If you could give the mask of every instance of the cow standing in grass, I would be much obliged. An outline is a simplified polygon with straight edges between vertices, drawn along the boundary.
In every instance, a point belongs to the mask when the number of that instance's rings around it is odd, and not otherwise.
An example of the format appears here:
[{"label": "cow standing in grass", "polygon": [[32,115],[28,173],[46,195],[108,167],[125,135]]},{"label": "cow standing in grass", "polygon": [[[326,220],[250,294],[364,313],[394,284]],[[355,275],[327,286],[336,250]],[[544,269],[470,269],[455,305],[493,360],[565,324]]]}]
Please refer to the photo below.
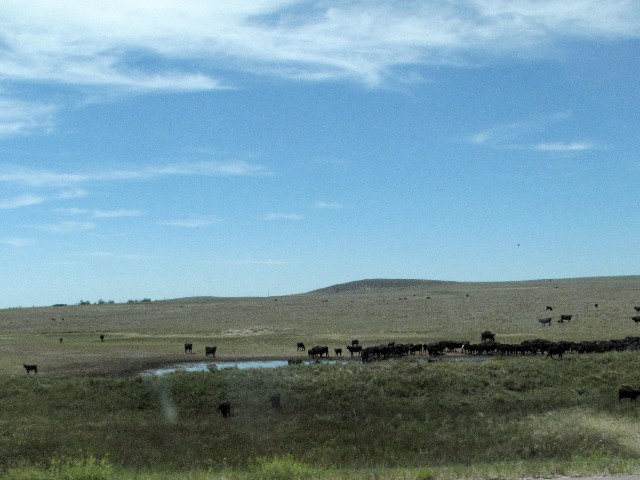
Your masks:
[{"label": "cow standing in grass", "polygon": [[184,346],[185,354],[189,354],[193,353],[193,344],[191,343],[185,343]]},{"label": "cow standing in grass", "polygon": [[215,357],[216,354],[217,346],[208,346],[206,347],[205,348],[205,356],[208,357]]},{"label": "cow standing in grass", "polygon": [[640,390],[634,389],[632,387],[625,385],[626,386],[622,386],[619,390],[618,395],[619,402],[624,398],[629,398],[631,402],[632,401],[636,401],[637,397],[640,396]]},{"label": "cow standing in grass", "polygon": [[489,331],[485,331],[481,333],[481,342],[495,341],[495,334]]},{"label": "cow standing in grass", "polygon": [[229,401],[225,399],[218,407],[218,409],[224,418],[226,418],[230,416],[233,416],[231,410],[231,405]]},{"label": "cow standing in grass", "polygon": [[350,353],[352,358],[354,353],[358,353],[358,355],[361,355],[362,350],[362,346],[360,345],[353,345],[349,346],[346,346],[347,349]]},{"label": "cow standing in grass", "polygon": [[35,364],[31,365],[23,364],[24,369],[25,368],[27,376],[28,375],[32,372],[35,374],[39,373],[38,372],[37,364],[36,366]]}]

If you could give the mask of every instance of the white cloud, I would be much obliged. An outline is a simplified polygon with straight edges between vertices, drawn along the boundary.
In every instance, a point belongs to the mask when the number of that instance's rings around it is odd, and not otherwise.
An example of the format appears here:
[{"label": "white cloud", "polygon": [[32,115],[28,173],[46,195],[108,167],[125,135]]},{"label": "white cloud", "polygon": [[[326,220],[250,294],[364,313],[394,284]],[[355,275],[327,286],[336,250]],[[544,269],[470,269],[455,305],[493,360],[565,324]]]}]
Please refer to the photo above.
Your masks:
[{"label": "white cloud", "polygon": [[[26,185],[36,187],[66,187],[93,182],[100,182],[143,179],[171,176],[251,176],[272,175],[265,167],[241,161],[222,162],[213,161],[209,162],[188,163],[159,166],[149,166],[138,169],[116,169],[99,172],[87,173],[64,173],[47,170],[38,170],[20,167],[0,167],[0,182]],[[67,195],[72,196],[74,191],[79,196],[84,190],[68,190]]]},{"label": "white cloud", "polygon": [[[30,133],[40,130],[48,131],[52,128],[54,115],[57,111],[57,107],[47,104],[42,104],[11,99],[0,98],[0,138]],[[0,78],[2,78],[1,71],[0,72]]]},{"label": "white cloud", "polygon": [[226,261],[221,263],[232,265],[268,265],[266,266],[273,265],[285,265],[288,263],[284,261],[268,260],[232,260]]},{"label": "white cloud", "polygon": [[471,135],[467,140],[471,143],[498,149],[508,149],[531,150],[546,152],[575,153],[591,150],[595,148],[593,142],[576,142],[570,141],[562,142],[543,142],[533,143],[527,140],[532,136],[544,136],[552,125],[570,120],[571,116],[567,111],[555,114],[516,122],[497,125]]},{"label": "white cloud", "polygon": [[82,208],[64,208],[62,209],[56,209],[57,212],[69,215],[88,216],[94,218],[113,218],[134,217],[138,217],[144,215],[142,211],[134,209],[104,210],[80,209]]},{"label": "white cloud", "polygon": [[91,222],[84,222],[66,221],[50,224],[33,225],[32,227],[37,229],[46,231],[54,233],[75,233],[86,232],[92,230],[96,227],[95,223]]},{"label": "white cloud", "polygon": [[343,205],[337,202],[332,202],[320,201],[315,203],[315,207],[321,209],[343,209],[344,207]]},{"label": "white cloud", "polygon": [[550,143],[542,143],[535,145],[535,149],[540,151],[555,152],[563,152],[567,153],[574,152],[580,152],[590,150],[594,148],[593,144],[589,142],[554,142]]},{"label": "white cloud", "polygon": [[6,81],[54,82],[59,84],[124,88],[134,90],[206,90],[226,87],[225,72],[238,71],[309,80],[354,79],[369,85],[377,85],[396,70],[417,65],[457,65],[476,62],[484,56],[507,55],[539,55],[570,38],[607,39],[640,37],[640,3],[627,0],[564,0],[435,0],[427,2],[364,1],[336,2],[309,2],[304,0],[226,1],[192,0],[188,2],[140,0],[113,0],[109,2],[88,2],[73,0],[63,2],[4,0],[0,5],[0,29],[3,33],[3,52],[0,56],[0,77]]},{"label": "white cloud", "polygon": [[76,190],[74,191],[63,191],[50,196],[44,196],[32,194],[25,194],[4,200],[0,200],[0,209],[12,209],[41,204],[51,200],[60,199],[68,199],[77,198],[86,194],[83,190]]},{"label": "white cloud", "polygon": [[220,220],[210,217],[203,217],[199,218],[193,217],[195,218],[189,218],[173,220],[159,222],[160,225],[179,227],[188,228],[197,228],[204,227],[220,223]]},{"label": "white cloud", "polygon": [[0,209],[13,209],[27,206],[31,206],[41,204],[46,201],[46,198],[38,195],[28,194],[19,196],[3,200],[0,200]]},{"label": "white cloud", "polygon": [[301,214],[287,213],[270,213],[263,216],[263,220],[267,221],[288,220],[301,220],[305,217]]},{"label": "white cloud", "polygon": [[8,245],[16,248],[20,248],[36,244],[36,241],[32,239],[18,238],[6,238],[4,239],[0,239],[0,243]]}]

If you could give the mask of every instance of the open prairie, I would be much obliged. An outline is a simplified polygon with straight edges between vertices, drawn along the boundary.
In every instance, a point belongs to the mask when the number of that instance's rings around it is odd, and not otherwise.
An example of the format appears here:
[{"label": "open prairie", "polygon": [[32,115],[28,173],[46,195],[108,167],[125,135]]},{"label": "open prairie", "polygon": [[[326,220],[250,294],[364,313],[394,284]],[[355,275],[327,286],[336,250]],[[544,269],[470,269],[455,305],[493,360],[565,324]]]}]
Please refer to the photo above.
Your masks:
[{"label": "open prairie", "polygon": [[[178,479],[411,479],[498,478],[640,472],[640,403],[617,397],[621,384],[640,388],[640,355],[637,350],[588,354],[569,353],[561,360],[538,355],[494,356],[485,361],[429,362],[419,355],[368,363],[294,365],[275,369],[219,369],[215,371],[154,376],[133,375],[145,369],[173,362],[205,361],[204,346],[217,345],[216,360],[306,357],[295,349],[298,342],[344,348],[355,337],[365,346],[393,341],[426,343],[446,339],[480,341],[480,332],[490,329],[503,344],[538,338],[571,341],[616,339],[640,335],[640,325],[632,320],[640,303],[640,276],[504,283],[460,283],[404,281],[361,281],[300,295],[266,298],[195,298],[122,304],[82,305],[2,310],[0,319],[0,476],[10,479]],[[225,418],[217,410],[222,401],[230,401],[232,416]],[[39,374],[27,376],[22,364],[38,364]],[[276,392],[282,397],[281,408],[273,408],[269,399]],[[186,341],[194,343],[194,355],[183,353]],[[551,326],[543,326],[537,319],[552,316]],[[562,314],[572,314],[571,321],[557,322]]]},{"label": "open prairie", "polygon": [[[296,351],[297,341],[308,345],[328,345],[331,352],[356,338],[364,345],[394,341],[424,343],[445,339],[479,341],[481,331],[494,331],[498,342],[515,343],[534,338],[575,341],[609,339],[640,335],[640,325],[631,320],[637,313],[633,307],[640,304],[640,277],[607,277],[577,279],[495,283],[459,283],[455,282],[370,280],[335,286],[305,294],[264,298],[224,298],[206,297],[120,304],[102,304],[0,309],[0,374],[24,374],[22,364],[38,364],[40,374],[120,374],[174,361],[202,361],[206,345],[217,345],[217,359],[258,358],[286,358],[306,355]],[[194,343],[194,355],[184,355],[184,342]],[[545,327],[537,319],[552,316],[551,326]],[[572,314],[571,322],[558,323],[561,314]]]}]

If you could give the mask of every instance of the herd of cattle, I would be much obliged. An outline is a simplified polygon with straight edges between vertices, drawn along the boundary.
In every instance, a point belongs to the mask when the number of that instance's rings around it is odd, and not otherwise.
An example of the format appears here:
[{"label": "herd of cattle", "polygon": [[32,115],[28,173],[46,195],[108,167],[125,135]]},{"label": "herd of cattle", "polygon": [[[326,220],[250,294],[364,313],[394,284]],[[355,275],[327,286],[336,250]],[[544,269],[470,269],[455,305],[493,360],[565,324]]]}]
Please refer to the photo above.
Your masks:
[{"label": "herd of cattle", "polygon": [[[556,357],[561,359],[565,353],[575,353],[582,354],[629,350],[640,350],[640,337],[628,337],[618,340],[590,341],[573,342],[569,341],[553,341],[542,339],[527,340],[517,344],[502,343],[495,341],[495,334],[485,330],[481,335],[480,343],[473,343],[469,341],[459,341],[445,340],[426,344],[418,343],[398,343],[394,342],[366,347],[360,346],[358,340],[353,340],[351,345],[346,347],[352,355],[357,354],[366,363],[375,360],[395,358],[412,355],[428,355],[432,357],[457,352],[469,355],[533,355],[542,354],[552,358]],[[316,346],[307,350],[309,358],[316,358],[329,357],[329,348],[325,346]],[[342,356],[342,348],[334,349],[337,358]],[[298,350],[304,350],[304,344],[298,343]]]}]

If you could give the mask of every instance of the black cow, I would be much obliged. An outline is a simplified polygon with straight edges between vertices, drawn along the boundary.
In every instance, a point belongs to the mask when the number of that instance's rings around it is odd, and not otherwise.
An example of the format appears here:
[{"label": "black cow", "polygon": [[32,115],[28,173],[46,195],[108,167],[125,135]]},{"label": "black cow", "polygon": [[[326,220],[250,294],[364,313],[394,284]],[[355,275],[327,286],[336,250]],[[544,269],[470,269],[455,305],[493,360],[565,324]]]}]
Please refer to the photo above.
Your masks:
[{"label": "black cow", "polygon": [[358,346],[359,344],[359,340],[357,339],[353,339],[351,342],[351,346]]},{"label": "black cow", "polygon": [[297,345],[297,351],[305,351],[306,349],[304,343],[300,342],[298,342]]},{"label": "black cow", "polygon": [[101,333],[100,337],[99,337],[101,342],[105,342],[104,341],[105,336],[102,334]]},{"label": "black cow", "polygon": [[184,346],[185,354],[192,353],[193,345],[192,343],[185,343]]},{"label": "black cow", "polygon": [[205,349],[205,356],[208,357],[215,357],[217,348],[217,346],[206,346]]},{"label": "black cow", "polygon": [[495,334],[489,331],[485,331],[481,333],[481,342],[494,341],[495,341]]},{"label": "black cow", "polygon": [[546,317],[548,318],[544,318],[538,319],[538,323],[539,321],[543,326],[546,325],[551,326],[552,317]]},{"label": "black cow", "polygon": [[336,357],[341,357],[342,355],[342,348],[335,348],[334,350]]},{"label": "black cow", "polygon": [[329,355],[329,348],[326,346],[315,346],[308,350],[308,353],[309,357],[314,358],[317,356],[323,357],[324,354],[328,359]]},{"label": "black cow", "polygon": [[281,409],[281,393],[277,393],[270,396],[269,399],[271,403],[272,408],[279,410]]},{"label": "black cow", "polygon": [[361,355],[362,350],[362,346],[358,345],[354,345],[350,346],[346,346],[347,350],[351,353],[352,358],[354,353],[358,353],[358,355]]},{"label": "black cow", "polygon": [[619,401],[620,401],[624,398],[629,398],[631,402],[632,401],[636,401],[638,396],[640,396],[640,390],[634,389],[628,386],[624,386],[619,389],[618,396]]},{"label": "black cow", "polygon": [[572,319],[572,315],[569,315],[561,314],[560,319],[561,323],[565,321],[570,321]]},{"label": "black cow", "polygon": [[639,323],[640,321],[640,316],[635,316],[633,318],[632,316],[632,320],[636,323]]},{"label": "black cow", "polygon": [[36,374],[38,373],[38,369],[36,364],[32,365],[23,364],[23,366],[25,369],[28,376],[32,371]]},{"label": "black cow", "polygon": [[637,311],[636,312],[640,313],[640,306],[636,306],[633,308]]},{"label": "black cow", "polygon": [[563,358],[563,354],[565,353],[567,349],[565,346],[561,345],[554,345],[550,347],[549,348],[547,352],[547,358],[551,357],[552,358],[556,355],[561,359]]},{"label": "black cow", "polygon": [[546,311],[553,311],[553,307],[548,305],[546,307]]},{"label": "black cow", "polygon": [[230,401],[226,400],[223,402],[217,407],[223,417],[233,416],[231,410],[231,406]]},{"label": "black cow", "polygon": [[297,358],[293,359],[288,359],[287,363],[289,364],[287,365],[296,365],[304,363],[302,362],[304,361],[300,358]]}]

